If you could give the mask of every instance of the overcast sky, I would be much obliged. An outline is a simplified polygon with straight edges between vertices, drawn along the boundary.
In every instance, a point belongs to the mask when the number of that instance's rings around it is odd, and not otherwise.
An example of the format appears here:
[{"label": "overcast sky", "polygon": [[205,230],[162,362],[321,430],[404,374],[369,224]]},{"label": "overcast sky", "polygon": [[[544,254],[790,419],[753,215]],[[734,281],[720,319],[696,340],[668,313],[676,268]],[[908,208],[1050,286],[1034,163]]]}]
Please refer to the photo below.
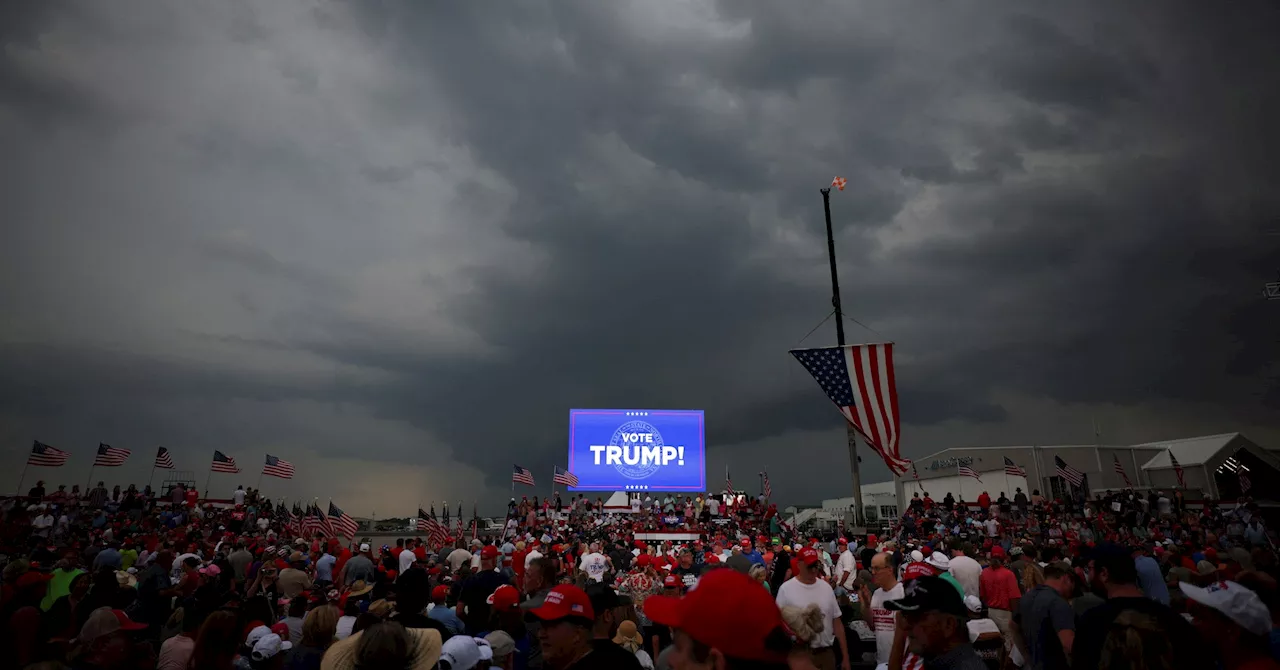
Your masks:
[{"label": "overcast sky", "polygon": [[[74,452],[68,468],[28,472],[26,480],[85,485],[98,441],[135,450],[130,465],[94,475],[111,483],[145,482],[159,444],[203,484],[214,448],[237,457],[247,475],[214,475],[214,494],[255,483],[264,451],[295,462],[299,479],[265,482],[268,495],[330,498],[353,514],[402,515],[441,499],[500,514],[513,462],[532,469],[544,496],[552,465],[565,463],[567,411],[575,407],[706,408],[709,479],[717,486],[726,463],[744,485],[767,467],[778,499],[791,504],[849,493],[841,418],[786,350],[834,343],[831,309],[820,188],[842,174],[849,187],[831,198],[845,307],[850,341],[896,341],[905,456],[961,445],[1092,443],[1095,420],[1108,444],[1240,431],[1266,446],[1280,446],[1280,303],[1261,299],[1280,259],[1280,113],[1280,11],[1273,2],[1122,4],[1109,3],[600,0],[529,2],[48,0],[0,3],[0,427],[6,488],[13,489],[33,438]],[[882,480],[888,471],[866,451],[864,481]]]}]

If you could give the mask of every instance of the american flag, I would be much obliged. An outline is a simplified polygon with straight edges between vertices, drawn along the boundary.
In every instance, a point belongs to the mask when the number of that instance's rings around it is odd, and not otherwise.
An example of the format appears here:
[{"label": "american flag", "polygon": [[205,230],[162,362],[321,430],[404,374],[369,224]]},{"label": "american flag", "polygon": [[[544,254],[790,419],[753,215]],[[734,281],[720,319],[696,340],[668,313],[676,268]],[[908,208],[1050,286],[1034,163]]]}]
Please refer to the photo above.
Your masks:
[{"label": "american flag", "polygon": [[553,482],[564,485],[568,487],[574,487],[578,486],[579,480],[577,476],[566,469],[562,469],[556,465],[553,472]]},{"label": "american flag", "polygon": [[968,476],[981,481],[979,474],[968,465],[958,465],[958,474],[961,476]]},{"label": "american flag", "polygon": [[463,506],[462,501],[459,501],[457,513],[455,519],[455,523],[456,527],[455,536],[461,537],[463,533]]},{"label": "american flag", "polygon": [[285,534],[296,535],[296,526],[294,517],[286,506],[281,501],[276,504],[275,517],[280,526]]},{"label": "american flag", "polygon": [[315,510],[317,521],[317,529],[322,532],[327,536],[336,536],[334,521],[327,515],[323,509],[316,505]]},{"label": "american flag", "polygon": [[329,507],[329,515],[337,535],[340,535],[353,540],[359,529],[358,523],[353,518],[336,506],[330,500]]},{"label": "american flag", "polygon": [[762,488],[763,490],[763,496],[767,499],[771,498],[772,494],[771,485],[767,473],[763,471],[760,473],[763,480]]},{"label": "american flag", "polygon": [[428,534],[428,544],[435,547],[443,546],[448,535],[448,528],[439,522],[435,517],[434,512],[429,515],[419,508],[418,513],[417,529]]},{"label": "american flag", "polygon": [[1241,494],[1247,494],[1251,487],[1251,480],[1247,475],[1243,468],[1238,470],[1239,485]]},{"label": "american flag", "polygon": [[1184,470],[1183,469],[1171,450],[1169,451],[1171,463],[1176,475],[1179,487],[1185,489],[1186,487]]},{"label": "american flag", "polygon": [[1114,469],[1122,478],[1126,487],[1131,487],[1132,484],[1123,466],[1119,460],[1117,455],[1113,453],[1114,465]]},{"label": "american flag", "polygon": [[730,474],[729,468],[726,464],[726,471],[725,492],[727,501],[736,498]]},{"label": "american flag", "polygon": [[165,447],[159,447],[155,460],[154,467],[161,469],[174,469],[175,465],[170,453]]},{"label": "american flag", "polygon": [[1009,457],[1004,457],[1004,471],[1006,475],[1010,475],[1026,477],[1027,475],[1026,469],[1018,465]]},{"label": "american flag", "polygon": [[837,188],[837,190],[842,191],[844,190],[847,184],[847,179],[843,177],[837,176],[832,179],[831,186]]},{"label": "american flag", "polygon": [[[518,483],[530,486],[535,486],[533,475],[529,470],[518,465],[514,465],[513,470],[512,481]],[[460,508],[459,513],[459,522],[462,515]]]},{"label": "american flag", "polygon": [[69,457],[68,453],[56,448],[38,441],[34,441],[27,463],[28,465],[32,465],[50,467],[59,467],[65,465]]},{"label": "american flag", "polygon": [[1058,456],[1055,456],[1055,474],[1061,477],[1075,487],[1082,487],[1084,483],[1084,473],[1070,466],[1062,459]]},{"label": "american flag", "polygon": [[913,479],[919,481],[920,479],[916,466],[913,461],[911,465]]},{"label": "american flag", "polygon": [[[442,501],[442,518],[443,522],[447,528],[450,521],[450,510],[447,501]],[[434,512],[432,515],[433,519],[435,517]]]},{"label": "american flag", "polygon": [[265,463],[261,474],[287,479],[292,479],[294,472],[294,466],[289,462],[274,456],[268,454],[265,458]]},{"label": "american flag", "polygon": [[790,352],[815,379],[849,422],[863,435],[870,447],[878,453],[895,476],[903,474],[909,462],[901,457],[899,450],[900,422],[891,343],[794,350]]},{"label": "american flag", "polygon": [[114,467],[123,465],[132,452],[130,450],[112,447],[104,443],[100,443],[96,455],[93,465],[95,467]]},{"label": "american flag", "polygon": [[301,535],[306,533],[306,513],[296,500],[292,507],[291,514],[292,532],[296,535]]},{"label": "american flag", "polygon": [[211,471],[223,473],[239,473],[240,471],[236,464],[235,459],[220,452],[215,450],[211,467]]}]

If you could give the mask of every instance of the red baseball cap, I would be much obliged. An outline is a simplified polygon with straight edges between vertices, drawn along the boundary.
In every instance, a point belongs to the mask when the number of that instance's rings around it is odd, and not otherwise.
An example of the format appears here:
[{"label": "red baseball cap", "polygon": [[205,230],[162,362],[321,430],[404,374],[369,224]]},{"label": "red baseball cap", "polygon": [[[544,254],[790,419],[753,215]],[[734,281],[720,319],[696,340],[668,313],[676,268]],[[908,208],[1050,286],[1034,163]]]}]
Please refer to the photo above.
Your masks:
[{"label": "red baseball cap", "polygon": [[746,547],[751,547],[751,540],[748,538],[742,538],[740,542],[741,546]]},{"label": "red baseball cap", "polygon": [[510,585],[500,585],[486,600],[487,603],[493,606],[495,610],[503,611],[517,609],[520,601],[520,593],[516,588]]},{"label": "red baseball cap", "polygon": [[783,621],[778,607],[769,593],[750,577],[734,570],[719,569],[708,572],[685,597],[653,595],[644,600],[644,613],[655,623],[680,629],[697,641],[718,649],[726,656],[742,660],[780,662],[785,661],[785,654],[768,648],[766,641],[774,631],[783,628]]},{"label": "red baseball cap", "polygon": [[812,565],[820,561],[821,558],[816,550],[810,547],[804,547],[798,552],[797,559],[799,562],[805,565]]},{"label": "red baseball cap", "polygon": [[652,564],[652,558],[647,554],[642,554],[637,557],[635,563],[637,567],[644,567],[648,566]]},{"label": "red baseball cap", "polygon": [[994,557],[1002,558],[1006,557],[1006,553],[1002,546],[997,545],[991,548],[991,556]]},{"label": "red baseball cap", "polygon": [[848,539],[843,537],[842,537],[838,539],[838,544],[843,545],[847,545],[848,543]]},{"label": "red baseball cap", "polygon": [[529,611],[540,619],[549,621],[573,617],[594,620],[595,616],[588,595],[580,588],[573,585],[562,584],[553,588],[547,594],[542,605]]},{"label": "red baseball cap", "polygon": [[932,567],[923,562],[912,562],[905,567],[903,573],[903,581],[908,581],[923,576],[932,576],[936,574]]},{"label": "red baseball cap", "polygon": [[681,580],[675,575],[667,575],[664,579],[663,584],[665,588],[680,588],[682,585]]},{"label": "red baseball cap", "polygon": [[498,548],[492,545],[488,545],[483,547],[480,553],[482,559],[495,559],[499,554]]},{"label": "red baseball cap", "polygon": [[437,585],[432,590],[432,599],[444,599],[448,597],[449,591],[449,587],[444,585]]}]

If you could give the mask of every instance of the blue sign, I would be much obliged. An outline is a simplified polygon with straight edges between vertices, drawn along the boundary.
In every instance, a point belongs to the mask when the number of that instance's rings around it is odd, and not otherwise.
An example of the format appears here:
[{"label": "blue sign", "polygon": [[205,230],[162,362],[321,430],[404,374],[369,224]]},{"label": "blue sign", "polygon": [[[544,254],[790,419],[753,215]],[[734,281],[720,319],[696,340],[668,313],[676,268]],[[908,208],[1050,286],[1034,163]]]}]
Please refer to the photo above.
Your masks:
[{"label": "blue sign", "polygon": [[570,411],[568,470],[578,478],[578,485],[567,489],[571,491],[706,491],[704,436],[704,414],[702,410],[601,410],[575,409]]}]

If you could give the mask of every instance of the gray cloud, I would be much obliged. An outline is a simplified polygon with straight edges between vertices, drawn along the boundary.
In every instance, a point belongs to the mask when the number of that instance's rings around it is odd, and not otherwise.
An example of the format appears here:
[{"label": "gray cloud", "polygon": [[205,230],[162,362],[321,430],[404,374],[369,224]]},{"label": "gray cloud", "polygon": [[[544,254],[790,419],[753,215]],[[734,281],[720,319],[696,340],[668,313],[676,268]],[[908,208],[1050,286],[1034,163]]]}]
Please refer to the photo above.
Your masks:
[{"label": "gray cloud", "polygon": [[[329,488],[352,457],[471,474],[434,492],[368,502],[410,508],[418,497],[498,501],[512,460],[543,473],[563,458],[566,409],[589,406],[706,407],[712,469],[768,467],[784,498],[810,500],[844,491],[843,445],[835,412],[786,353],[830,310],[819,188],[838,173],[851,181],[832,201],[847,311],[876,332],[848,323],[851,339],[896,340],[907,455],[958,443],[1079,441],[1069,420],[1107,411],[1133,440],[1265,426],[1279,405],[1276,312],[1257,293],[1275,271],[1276,164],[1275,13],[1257,2],[1209,16],[1178,4],[1156,18],[1110,6],[875,8],[832,3],[817,16],[771,2],[518,5],[297,2],[181,8],[139,25],[128,8],[76,5],[13,18],[0,64],[0,135],[14,139],[0,172],[15,187],[0,252],[0,278],[18,290],[0,298],[1,433],[20,448],[34,433],[51,439],[168,442],[196,461],[214,444],[295,455]],[[802,346],[831,342],[829,322]],[[322,495],[295,482],[291,495]]]}]

